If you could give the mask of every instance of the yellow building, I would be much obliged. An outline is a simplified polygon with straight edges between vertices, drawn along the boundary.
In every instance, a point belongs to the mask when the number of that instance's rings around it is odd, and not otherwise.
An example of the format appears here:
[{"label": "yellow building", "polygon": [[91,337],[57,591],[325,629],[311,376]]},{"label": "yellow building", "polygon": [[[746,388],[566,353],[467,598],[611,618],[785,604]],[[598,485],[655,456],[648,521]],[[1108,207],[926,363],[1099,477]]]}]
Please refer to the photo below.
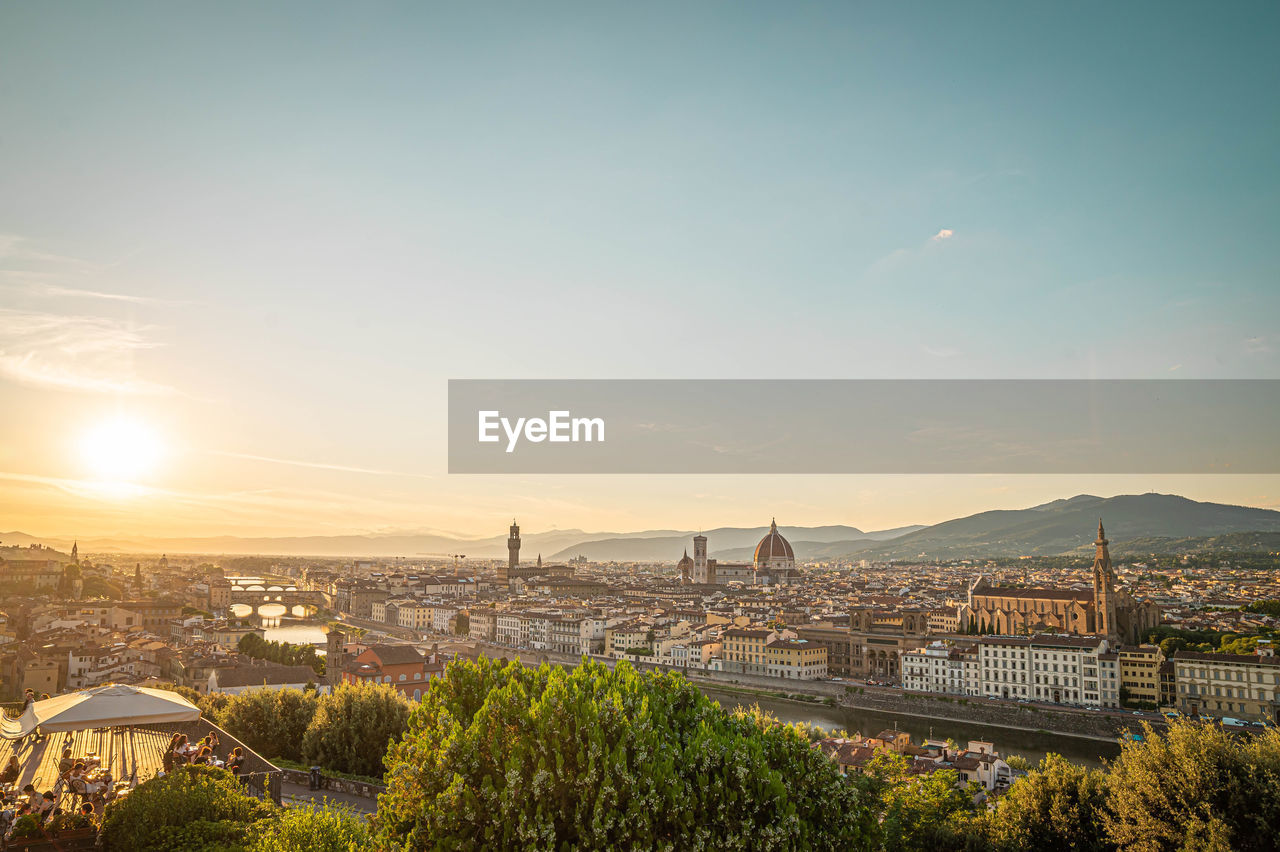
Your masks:
[{"label": "yellow building", "polygon": [[1120,675],[1120,688],[1125,691],[1127,703],[1144,702],[1159,705],[1161,700],[1160,667],[1164,660],[1163,654],[1158,646],[1145,644],[1137,646],[1121,646],[1117,652]]},{"label": "yellow building", "polygon": [[778,639],[765,646],[767,675],[790,679],[810,680],[827,677],[827,648],[819,643],[802,639]]},{"label": "yellow building", "polygon": [[722,636],[725,670],[743,673],[764,675],[768,673],[767,648],[769,642],[777,637],[777,632],[766,628],[733,628],[725,631]]}]

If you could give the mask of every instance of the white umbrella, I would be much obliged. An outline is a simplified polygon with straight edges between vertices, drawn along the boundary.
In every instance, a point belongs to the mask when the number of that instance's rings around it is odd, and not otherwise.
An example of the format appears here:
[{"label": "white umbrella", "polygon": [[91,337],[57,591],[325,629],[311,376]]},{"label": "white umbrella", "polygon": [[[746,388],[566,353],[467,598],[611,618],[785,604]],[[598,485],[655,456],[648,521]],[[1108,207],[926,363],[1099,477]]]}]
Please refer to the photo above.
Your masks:
[{"label": "white umbrella", "polygon": [[199,719],[201,711],[194,704],[172,691],[118,684],[108,684],[97,687],[36,702],[30,705],[22,715],[16,719],[6,718],[0,721],[0,735],[7,739],[16,739],[27,735],[38,727],[44,733],[83,730],[106,727],[184,722]]}]

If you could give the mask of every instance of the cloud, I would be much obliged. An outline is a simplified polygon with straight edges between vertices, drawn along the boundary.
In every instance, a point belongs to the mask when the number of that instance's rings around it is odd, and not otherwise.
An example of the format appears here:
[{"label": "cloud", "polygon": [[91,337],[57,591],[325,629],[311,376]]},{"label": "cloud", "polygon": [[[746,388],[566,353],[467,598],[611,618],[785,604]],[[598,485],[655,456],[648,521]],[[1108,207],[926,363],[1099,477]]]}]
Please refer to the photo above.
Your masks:
[{"label": "cloud", "polygon": [[954,234],[954,230],[943,228],[938,233],[931,237],[931,241],[938,242],[952,238]]},{"label": "cloud", "polygon": [[79,315],[62,315],[0,308],[0,376],[25,384],[55,389],[103,393],[151,394],[171,392],[170,388],[143,380],[134,375],[131,358],[136,352],[160,345],[145,336],[146,328],[133,326],[110,318]]},{"label": "cloud", "polygon": [[1266,337],[1262,336],[1249,337],[1243,341],[1245,351],[1251,354],[1268,354],[1274,351],[1272,346]]},{"label": "cloud", "polygon": [[427,474],[343,465],[329,463],[279,458],[234,452],[209,450],[207,454],[221,457],[263,462],[273,464],[370,475],[430,479],[437,478]]}]

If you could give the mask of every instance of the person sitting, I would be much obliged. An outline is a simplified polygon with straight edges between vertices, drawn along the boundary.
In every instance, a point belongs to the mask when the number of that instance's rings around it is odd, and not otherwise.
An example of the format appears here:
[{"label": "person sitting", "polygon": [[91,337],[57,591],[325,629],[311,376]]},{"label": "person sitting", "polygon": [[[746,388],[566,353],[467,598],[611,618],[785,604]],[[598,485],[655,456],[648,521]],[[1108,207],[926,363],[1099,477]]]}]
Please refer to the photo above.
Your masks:
[{"label": "person sitting", "polygon": [[226,763],[226,768],[230,771],[236,773],[240,772],[245,759],[241,746],[235,746],[229,756]]},{"label": "person sitting", "polygon": [[58,774],[64,776],[72,769],[75,764],[72,754],[71,748],[65,748],[62,753],[58,766]]},{"label": "person sitting", "polygon": [[43,818],[52,814],[56,807],[57,799],[55,795],[52,791],[45,791],[39,800],[33,804],[33,811],[39,818]]},{"label": "person sitting", "polygon": [[16,755],[11,755],[9,760],[3,771],[0,774],[0,784],[9,785],[14,784],[18,779],[21,773],[21,768]]},{"label": "person sitting", "polygon": [[95,805],[91,802],[84,802],[79,809],[80,814],[87,817],[92,818],[95,810]]},{"label": "person sitting", "polygon": [[207,765],[211,763],[212,759],[212,752],[211,748],[207,746],[202,747],[197,755],[192,761],[192,765]]}]

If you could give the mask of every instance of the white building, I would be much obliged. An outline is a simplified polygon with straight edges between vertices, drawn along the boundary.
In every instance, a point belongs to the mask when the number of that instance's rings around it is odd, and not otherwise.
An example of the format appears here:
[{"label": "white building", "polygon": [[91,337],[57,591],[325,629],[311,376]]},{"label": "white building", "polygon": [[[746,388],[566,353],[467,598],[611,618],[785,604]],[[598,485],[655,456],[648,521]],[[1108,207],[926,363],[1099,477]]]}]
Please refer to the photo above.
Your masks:
[{"label": "white building", "polygon": [[960,695],[979,695],[981,690],[979,655],[976,647],[960,648],[951,647],[941,642],[935,642],[925,648],[901,652],[900,669],[903,689],[911,691]]},{"label": "white building", "polygon": [[1099,656],[1109,651],[1106,639],[1092,636],[1039,635],[1030,637],[986,636],[978,639],[981,693],[989,697],[1038,701],[1085,706],[1103,706],[1102,683]]}]

